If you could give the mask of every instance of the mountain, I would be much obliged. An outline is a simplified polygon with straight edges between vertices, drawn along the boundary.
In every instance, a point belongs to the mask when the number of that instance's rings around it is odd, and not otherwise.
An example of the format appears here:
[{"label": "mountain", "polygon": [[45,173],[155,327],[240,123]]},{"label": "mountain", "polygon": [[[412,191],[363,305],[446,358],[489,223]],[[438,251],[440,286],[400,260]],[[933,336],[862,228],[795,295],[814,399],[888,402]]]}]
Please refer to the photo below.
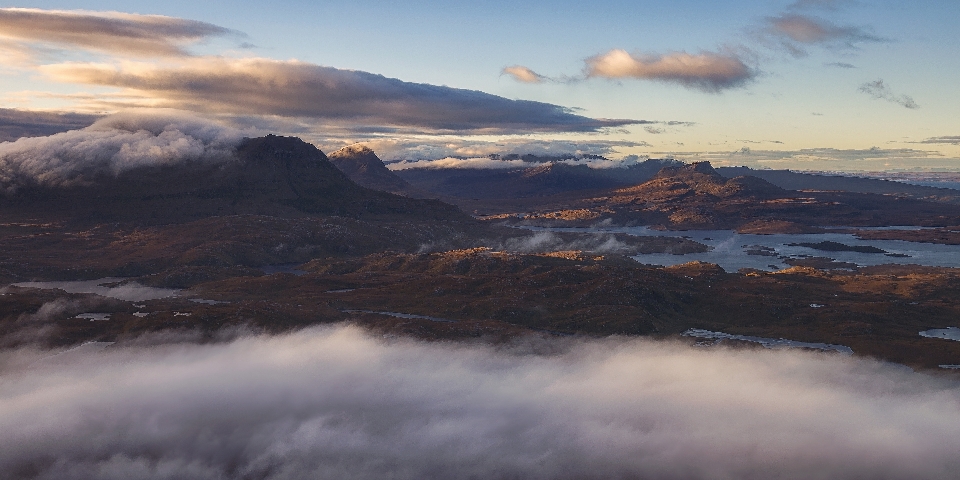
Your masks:
[{"label": "mountain", "polygon": [[340,149],[328,155],[330,162],[351,179],[358,184],[371,189],[400,194],[408,193],[413,190],[410,184],[388,169],[372,149],[361,145],[352,145]]},{"label": "mountain", "polygon": [[0,197],[0,211],[6,216],[24,216],[89,223],[118,222],[142,225],[177,223],[213,216],[253,214],[287,217],[296,217],[312,214],[359,218],[375,216],[413,216],[424,219],[465,221],[469,218],[455,207],[435,200],[411,199],[359,186],[333,165],[319,149],[297,138],[269,135],[261,138],[245,139],[237,148],[234,157],[221,161],[187,161],[170,165],[146,166],[125,171],[117,175],[103,174],[83,184],[68,186],[45,186],[35,185],[22,187],[14,194]]},{"label": "mountain", "polygon": [[243,140],[230,158],[138,167],[118,174],[103,174],[69,186],[21,185],[15,193],[0,194],[0,278],[79,278],[110,275],[137,275],[190,266],[227,267],[301,262],[317,257],[366,254],[381,251],[419,251],[433,246],[455,248],[468,246],[489,229],[455,207],[438,201],[408,198],[359,186],[333,165],[319,149],[297,138],[271,135]]},{"label": "mountain", "polygon": [[589,190],[606,189],[638,184],[651,178],[663,167],[680,163],[673,160],[651,159],[638,164],[622,168],[591,168],[583,164],[575,165],[559,162],[547,162],[534,167],[501,169],[425,168],[413,168],[395,171],[397,175],[415,187],[432,193],[452,202],[461,203],[456,199],[508,199],[542,197]]},{"label": "mountain", "polygon": [[752,176],[724,177],[706,161],[687,165],[663,167],[651,180],[634,186],[609,190],[568,202],[562,207],[546,205],[525,216],[528,220],[543,219],[552,223],[563,219],[591,223],[608,218],[617,224],[659,225],[673,229],[736,229],[746,233],[797,233],[815,231],[820,227],[841,225],[854,226],[911,225],[938,226],[960,224],[960,215],[954,205],[880,194],[830,191],[798,191],[785,189],[763,179]]},{"label": "mountain", "polygon": [[747,175],[763,179],[780,187],[791,190],[845,191],[845,192],[908,196],[912,198],[951,203],[960,203],[960,192],[952,189],[915,185],[895,181],[847,176],[824,175],[796,172],[785,170],[755,170],[748,167],[719,167],[717,172],[727,178]]}]

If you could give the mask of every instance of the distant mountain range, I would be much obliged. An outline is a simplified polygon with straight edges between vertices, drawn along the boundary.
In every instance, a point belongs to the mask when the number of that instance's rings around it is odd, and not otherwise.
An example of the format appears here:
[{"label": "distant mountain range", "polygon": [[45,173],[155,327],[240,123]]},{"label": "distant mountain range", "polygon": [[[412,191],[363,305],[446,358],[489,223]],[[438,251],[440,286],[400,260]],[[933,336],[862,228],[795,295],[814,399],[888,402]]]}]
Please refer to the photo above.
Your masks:
[{"label": "distant mountain range", "polygon": [[851,176],[829,175],[795,172],[787,170],[757,170],[746,167],[720,167],[716,169],[719,174],[729,178],[746,175],[760,178],[786,189],[797,190],[841,191],[859,193],[867,193],[887,195],[901,195],[913,198],[954,203],[960,203],[960,191],[952,189],[917,185],[888,180]]}]

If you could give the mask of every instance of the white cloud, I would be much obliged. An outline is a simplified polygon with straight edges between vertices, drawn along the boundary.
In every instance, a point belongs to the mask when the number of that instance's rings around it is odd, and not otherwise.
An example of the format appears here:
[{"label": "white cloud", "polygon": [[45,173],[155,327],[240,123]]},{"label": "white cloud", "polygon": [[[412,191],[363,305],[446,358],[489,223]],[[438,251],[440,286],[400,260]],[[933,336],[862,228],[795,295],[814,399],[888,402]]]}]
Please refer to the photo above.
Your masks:
[{"label": "white cloud", "polygon": [[695,54],[680,52],[663,55],[633,55],[621,49],[615,49],[606,53],[586,59],[587,66],[586,73],[588,77],[648,79],[681,84],[686,87],[711,92],[742,86],[756,76],[756,72],[748,66],[737,56],[733,54],[706,52]]},{"label": "white cloud", "polygon": [[513,66],[507,67],[502,70],[502,74],[506,74],[511,76],[516,80],[525,83],[541,83],[548,79],[527,67],[518,65]]},{"label": "white cloud", "polygon": [[381,342],[350,328],[312,329],[280,337],[243,338],[227,344],[113,348],[92,352],[81,349],[38,361],[36,352],[6,352],[0,359],[0,472],[40,479],[116,478],[264,478],[531,478],[650,478],[673,479],[763,478],[954,478],[960,465],[955,449],[960,440],[960,389],[956,382],[923,376],[869,360],[793,351],[700,349],[644,340],[545,341],[500,348],[405,341]]},{"label": "white cloud", "polygon": [[87,182],[99,175],[115,175],[123,171],[147,165],[171,164],[200,160],[220,161],[232,157],[233,150],[244,136],[241,131],[192,114],[173,111],[160,112],[153,111],[144,113],[132,112],[106,117],[83,129],[64,132],[45,137],[21,138],[13,142],[0,143],[0,190],[10,192],[24,185],[37,184],[51,186],[69,185]]}]

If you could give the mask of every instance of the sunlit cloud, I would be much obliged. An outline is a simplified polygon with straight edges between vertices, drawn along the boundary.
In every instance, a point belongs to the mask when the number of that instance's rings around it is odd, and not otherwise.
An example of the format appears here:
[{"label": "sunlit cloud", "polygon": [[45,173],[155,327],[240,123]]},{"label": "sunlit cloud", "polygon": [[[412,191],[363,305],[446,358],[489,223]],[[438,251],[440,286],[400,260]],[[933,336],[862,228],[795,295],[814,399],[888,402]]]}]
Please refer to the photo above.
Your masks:
[{"label": "sunlit cloud", "polygon": [[527,67],[518,65],[507,67],[502,70],[502,74],[510,75],[512,77],[516,80],[525,83],[541,83],[549,79],[544,76],[539,74]]},{"label": "sunlit cloud", "polygon": [[858,90],[876,99],[880,99],[895,103],[909,109],[916,109],[920,107],[909,95],[896,94],[886,85],[882,79],[862,84]]},{"label": "sunlit cloud", "polygon": [[743,86],[756,76],[756,72],[748,66],[737,55],[709,52],[703,52],[696,54],[681,52],[664,55],[633,55],[622,49],[615,49],[586,60],[586,76],[591,77],[598,77],[615,79],[626,78],[653,80],[679,84],[686,87],[709,92],[718,92],[722,90]]},{"label": "sunlit cloud", "polygon": [[271,115],[314,118],[386,126],[410,126],[449,131],[490,130],[513,131],[593,131],[640,122],[626,119],[595,119],[575,114],[568,108],[540,102],[508,99],[478,91],[407,82],[366,72],[325,67],[293,60],[283,61],[261,58],[230,59],[221,57],[190,58],[173,64],[124,62],[114,64],[98,63],[65,63],[40,67],[53,79],[63,82],[118,87],[158,100],[166,107],[227,114]]},{"label": "sunlit cloud", "polygon": [[190,55],[185,48],[189,44],[211,37],[238,34],[228,29],[204,22],[157,15],[144,15],[115,12],[70,11],[15,8],[0,8],[0,38],[22,47],[33,44],[82,49],[118,55],[145,56],[179,56]]},{"label": "sunlit cloud", "polygon": [[708,349],[636,339],[580,340],[531,340],[499,348],[370,338],[355,328],[313,329],[278,337],[245,337],[227,343],[87,348],[52,356],[51,352],[22,350],[0,355],[0,470],[13,477],[54,478],[222,479],[351,478],[355,479],[488,478],[571,479],[630,478],[699,479],[736,478],[954,478],[960,465],[955,452],[960,440],[960,388],[956,383],[869,360],[808,352]]}]

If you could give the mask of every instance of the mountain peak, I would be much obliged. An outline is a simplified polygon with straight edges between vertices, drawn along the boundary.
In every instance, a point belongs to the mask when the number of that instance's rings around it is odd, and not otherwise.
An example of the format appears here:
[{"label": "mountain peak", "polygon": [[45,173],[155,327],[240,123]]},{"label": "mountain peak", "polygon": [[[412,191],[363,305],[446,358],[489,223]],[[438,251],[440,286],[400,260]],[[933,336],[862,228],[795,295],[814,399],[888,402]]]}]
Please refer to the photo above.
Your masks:
[{"label": "mountain peak", "polygon": [[330,154],[328,158],[337,168],[355,182],[368,188],[395,193],[405,193],[411,190],[410,185],[387,168],[373,150],[363,144],[354,144],[340,149]]},{"label": "mountain peak", "polygon": [[365,145],[357,143],[359,144],[354,144],[343,147],[327,156],[332,157],[356,156],[363,155],[376,155],[372,149]]}]

